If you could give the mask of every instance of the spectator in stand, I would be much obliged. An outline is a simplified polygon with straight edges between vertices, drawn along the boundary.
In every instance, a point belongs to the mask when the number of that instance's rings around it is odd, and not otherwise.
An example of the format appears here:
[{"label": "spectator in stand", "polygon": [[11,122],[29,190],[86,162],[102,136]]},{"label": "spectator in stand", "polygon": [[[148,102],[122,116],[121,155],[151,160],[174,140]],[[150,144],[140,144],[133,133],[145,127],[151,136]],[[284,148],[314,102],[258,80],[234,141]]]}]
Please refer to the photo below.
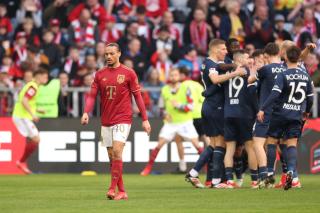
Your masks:
[{"label": "spectator in stand", "polygon": [[171,38],[177,41],[180,48],[182,45],[182,41],[179,29],[174,25],[174,17],[171,11],[166,11],[165,13],[164,11],[163,18],[161,24],[162,25],[157,25],[153,31],[153,38],[156,39],[158,38],[159,30],[160,27],[163,26],[167,26],[169,29]]},{"label": "spectator in stand", "polygon": [[86,56],[85,61],[85,65],[87,69],[89,74],[92,74],[96,72],[97,70],[97,65],[96,56],[94,54],[90,54]]},{"label": "spectator in stand", "polygon": [[63,56],[67,47],[68,49],[69,44],[66,33],[62,32],[60,27],[60,23],[59,19],[52,19],[50,20],[49,29],[52,33],[53,31],[54,37],[53,42],[58,46],[61,51],[61,52]]},{"label": "spectator in stand", "polygon": [[274,19],[275,23],[273,37],[274,35],[275,41],[276,43],[281,44],[282,41],[287,40],[292,40],[292,38],[289,32],[284,29],[285,21],[285,17],[281,14],[277,14]]},{"label": "spectator in stand", "polygon": [[3,87],[13,89],[14,85],[14,84],[10,77],[8,73],[8,71],[7,67],[3,66],[2,66],[0,70],[0,87]]},{"label": "spectator in stand", "polygon": [[253,17],[252,18],[247,20],[246,25],[246,42],[250,42],[254,44],[255,48],[264,48],[264,46],[268,43],[273,41],[274,40],[273,35],[273,28],[268,15],[268,7],[266,6],[258,6],[260,7],[256,7],[255,13]]},{"label": "spectator in stand", "polygon": [[133,69],[135,70],[138,77],[139,81],[141,81],[144,79],[147,66],[147,61],[145,56],[141,50],[141,44],[139,39],[138,38],[134,38],[129,42],[128,47],[128,51],[125,51],[123,55],[123,56],[127,58],[131,58],[134,64],[134,65]]},{"label": "spectator in stand", "polygon": [[304,24],[304,20],[301,18],[297,18],[294,23],[293,30],[293,39],[297,46],[301,48],[302,50],[307,45],[305,44],[312,42],[312,36],[310,32],[308,30]]},{"label": "spectator in stand", "polygon": [[130,18],[135,16],[135,12],[137,7],[135,3],[135,0],[108,0],[107,13],[108,14],[116,14],[120,22],[128,22]]},{"label": "spectator in stand", "polygon": [[134,63],[132,59],[127,57],[124,57],[122,60],[122,62],[125,66],[130,68],[133,69],[134,65]]},{"label": "spectator in stand", "polygon": [[96,46],[96,54],[97,68],[100,69],[104,67],[105,65],[105,43],[103,42],[98,42]]},{"label": "spectator in stand", "polygon": [[13,32],[13,28],[9,17],[7,17],[7,8],[5,4],[0,3],[0,26],[5,28],[7,33],[8,33],[8,34]]},{"label": "spectator in stand", "polygon": [[158,38],[155,40],[153,40],[152,46],[151,50],[152,49],[153,56],[151,57],[158,57],[153,55],[160,53],[158,52],[164,51],[168,54],[170,59],[174,62],[177,62],[181,57],[181,52],[178,45],[177,41],[171,38],[170,33],[168,26],[161,26],[159,29]]},{"label": "spectator in stand", "polygon": [[245,18],[241,19],[240,16],[240,12],[241,6],[239,1],[232,0],[228,0],[226,4],[226,9],[228,13],[227,15],[222,16],[220,26],[220,35],[222,39],[227,40],[230,38],[234,38],[236,39],[242,44],[244,43],[245,35],[246,35],[244,30],[245,22]]},{"label": "spectator in stand", "polygon": [[23,23],[26,17],[31,17],[31,18],[33,21],[36,28],[40,28],[42,25],[42,8],[41,1],[39,0],[21,0],[20,8],[21,9],[17,10],[16,17],[17,23],[19,24]]},{"label": "spectator in stand", "polygon": [[202,9],[198,8],[194,10],[193,19],[191,22],[189,27],[185,28],[184,34],[185,36],[185,40],[184,40],[186,44],[190,43],[194,45],[197,50],[198,53],[202,56],[206,56],[207,54],[208,49],[207,49],[209,41],[213,38],[212,30],[211,29],[209,25],[207,24],[206,19],[205,13]]},{"label": "spectator in stand", "polygon": [[115,27],[116,19],[115,17],[111,15],[107,15],[105,25],[101,30],[100,36],[100,40],[106,43],[108,43],[117,42],[120,38],[122,36],[122,32]]},{"label": "spectator in stand", "polygon": [[57,19],[63,28],[67,28],[69,23],[68,21],[68,17],[67,16],[70,8],[70,0],[55,0],[50,2],[52,3],[45,8],[43,16],[43,20],[48,24],[50,23],[52,19]]},{"label": "spectator in stand", "polygon": [[247,53],[251,56],[252,56],[252,55],[255,50],[255,48],[253,44],[251,43],[246,43],[244,48]]},{"label": "spectator in stand", "polygon": [[69,100],[71,100],[71,96],[68,92],[69,84],[69,78],[68,73],[64,72],[62,72],[59,74],[60,86],[60,92],[58,100],[59,116],[67,116],[69,111],[68,106],[69,108]]},{"label": "spectator in stand", "polygon": [[173,65],[172,61],[170,60],[168,55],[166,51],[162,50],[161,50],[154,54],[153,56],[151,60],[151,61],[153,65],[157,71],[159,76],[159,80],[163,83],[167,83],[169,77],[169,73]]},{"label": "spectator in stand", "polygon": [[217,13],[216,13],[212,15],[211,18],[210,27],[211,25],[212,33],[214,38],[221,38],[220,28],[221,24],[221,14]]},{"label": "spectator in stand", "polygon": [[142,36],[139,36],[138,34],[138,30],[139,26],[138,23],[133,21],[134,22],[131,22],[127,23],[124,35],[118,41],[118,43],[122,51],[123,52],[128,51],[128,45],[131,39],[132,40],[133,38],[137,38],[139,39],[141,44],[143,44],[141,50],[143,53],[147,55],[149,52],[149,47],[150,47],[147,43],[146,39]]},{"label": "spectator in stand", "polygon": [[34,27],[34,22],[32,18],[26,17],[23,21],[22,25],[18,26],[16,30],[16,32],[24,31],[26,34],[27,41],[28,45],[31,45],[40,46],[40,39],[39,35],[40,33]]},{"label": "spectator in stand", "polygon": [[[5,91],[4,92],[0,91],[0,116],[10,116],[12,109],[13,104],[12,101],[12,97],[10,93]],[[0,70],[0,88],[2,87],[6,88],[13,89],[14,85],[14,84],[11,80],[7,70],[2,68]]]},{"label": "spectator in stand", "polygon": [[34,71],[39,69],[41,66],[45,67],[46,70],[49,70],[49,58],[44,54],[40,52],[40,48],[36,46],[28,46],[27,49],[27,57],[26,62],[29,62],[29,67],[28,65],[27,69],[30,69]]},{"label": "spectator in stand", "polygon": [[13,59],[16,66],[19,67],[21,63],[27,59],[27,42],[26,33],[22,31],[16,34],[16,40],[14,46]]},{"label": "spectator in stand", "polygon": [[4,56],[5,55],[11,55],[12,50],[11,47],[10,41],[11,41],[7,32],[7,29],[5,25],[0,24],[0,62]]},{"label": "spectator in stand", "polygon": [[137,6],[144,6],[146,10],[146,15],[154,25],[158,25],[160,22],[165,11],[167,11],[168,7],[168,0],[135,0]]},{"label": "spectator in stand", "polygon": [[88,71],[86,67],[84,66],[82,66],[78,68],[75,76],[72,80],[71,78],[71,86],[78,87],[82,86],[83,84],[83,80],[84,76],[88,74]]},{"label": "spectator in stand", "polygon": [[201,61],[197,54],[197,52],[194,46],[192,45],[190,45],[185,48],[185,53],[184,58],[180,59],[177,64],[178,67],[183,67],[187,69],[189,74],[189,76],[188,77],[195,81],[200,81],[201,75]]},{"label": "spectator in stand", "polygon": [[105,18],[107,14],[105,8],[100,4],[98,0],[86,0],[85,3],[81,3],[76,6],[70,13],[68,17],[69,22],[71,22],[71,23],[76,20],[80,19],[82,13],[85,8],[87,8],[92,15],[91,19],[95,20],[101,30],[105,26],[105,22],[106,22]]},{"label": "spectator in stand", "polygon": [[[164,84],[160,79],[159,73],[157,69],[153,67],[151,67],[148,72],[146,81],[144,82],[143,86],[148,88],[160,88],[164,86]],[[161,94],[161,90],[159,89],[159,91],[150,91],[149,94],[153,105],[156,106],[158,105],[158,102]]]},{"label": "spectator in stand", "polygon": [[70,78],[71,79],[75,78],[77,71],[81,64],[80,63],[80,59],[79,50],[75,47],[71,47],[69,50],[69,54],[65,61],[65,63],[63,69],[64,72],[68,73],[68,74]]},{"label": "spectator in stand", "polygon": [[50,30],[45,30],[43,33],[43,37],[42,52],[48,57],[49,61],[49,73],[51,77],[57,78],[61,67],[62,65],[61,60],[61,56],[59,47],[54,43],[54,36],[53,32],[49,31]]},{"label": "spectator in stand", "polygon": [[320,25],[319,21],[315,18],[314,13],[315,13],[313,7],[305,7],[303,13],[304,11],[303,15],[304,21],[304,25],[306,29],[311,35],[313,39],[313,41],[317,41],[317,37],[318,39],[320,36]]},{"label": "spectator in stand", "polygon": [[91,15],[89,10],[84,8],[81,12],[79,18],[72,21],[69,30],[70,45],[75,46],[80,49],[80,61],[82,61],[83,57],[87,54],[94,53],[94,48],[96,43],[99,39],[99,32],[95,21],[91,19]]},{"label": "spectator in stand", "polygon": [[137,7],[136,14],[136,20],[138,24],[138,35],[144,37],[148,43],[150,45],[152,38],[152,33],[153,25],[148,19],[146,16],[146,10],[144,6],[141,5]]}]

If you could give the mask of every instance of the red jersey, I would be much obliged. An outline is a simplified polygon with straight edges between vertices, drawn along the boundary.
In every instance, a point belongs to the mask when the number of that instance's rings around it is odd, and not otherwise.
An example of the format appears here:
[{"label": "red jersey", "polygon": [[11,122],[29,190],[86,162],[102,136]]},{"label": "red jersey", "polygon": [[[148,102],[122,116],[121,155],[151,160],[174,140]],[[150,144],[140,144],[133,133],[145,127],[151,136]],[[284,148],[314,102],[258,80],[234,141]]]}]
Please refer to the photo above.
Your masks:
[{"label": "red jersey", "polygon": [[[91,94],[95,96],[100,92],[101,112],[101,120],[102,126],[111,126],[117,124],[123,123],[130,124],[132,123],[132,97],[133,93],[140,91],[140,85],[139,85],[136,73],[131,69],[121,64],[119,67],[115,68],[104,67],[96,73],[94,80],[91,87]],[[86,105],[85,113],[90,111]]]}]

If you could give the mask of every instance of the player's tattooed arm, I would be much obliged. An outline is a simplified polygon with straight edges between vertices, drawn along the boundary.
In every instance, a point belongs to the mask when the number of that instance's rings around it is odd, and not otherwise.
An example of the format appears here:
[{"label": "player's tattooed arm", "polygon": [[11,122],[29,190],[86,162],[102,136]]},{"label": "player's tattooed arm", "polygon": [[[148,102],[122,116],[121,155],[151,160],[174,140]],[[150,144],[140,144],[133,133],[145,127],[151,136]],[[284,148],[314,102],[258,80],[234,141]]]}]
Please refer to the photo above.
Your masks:
[{"label": "player's tattooed arm", "polygon": [[234,78],[238,76],[243,76],[247,74],[247,72],[244,68],[240,67],[236,67],[238,68],[233,72],[229,72],[224,74],[219,75],[219,73],[217,71],[209,73],[210,80],[215,84],[219,84],[229,80],[230,79]]},{"label": "player's tattooed arm", "polygon": [[302,51],[300,55],[300,60],[303,61],[305,60],[308,55],[312,50],[316,48],[316,44],[312,43],[308,43],[304,49]]}]

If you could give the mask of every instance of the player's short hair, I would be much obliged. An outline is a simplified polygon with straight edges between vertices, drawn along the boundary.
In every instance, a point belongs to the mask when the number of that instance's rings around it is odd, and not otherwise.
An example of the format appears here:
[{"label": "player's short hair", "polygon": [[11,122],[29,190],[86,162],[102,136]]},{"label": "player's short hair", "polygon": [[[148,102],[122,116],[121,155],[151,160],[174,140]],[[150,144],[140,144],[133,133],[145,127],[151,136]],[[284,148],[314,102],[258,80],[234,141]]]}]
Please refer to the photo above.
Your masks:
[{"label": "player's short hair", "polygon": [[299,47],[295,46],[292,46],[288,48],[286,52],[287,58],[289,62],[293,63],[297,63],[299,60],[301,53],[301,49]]},{"label": "player's short hair", "polygon": [[277,56],[279,54],[280,50],[279,45],[273,42],[271,42],[267,44],[264,49],[264,53],[270,56]]},{"label": "player's short hair", "polygon": [[212,39],[209,44],[209,49],[210,49],[219,45],[225,45],[226,43],[224,40],[220,39]]},{"label": "player's short hair", "polygon": [[261,49],[256,49],[252,54],[252,58],[255,58],[260,56],[264,54],[264,51]]},{"label": "player's short hair", "polygon": [[45,69],[40,68],[40,69],[37,70],[33,72],[33,75],[34,77],[38,75],[48,74],[48,71]]},{"label": "player's short hair", "polygon": [[112,42],[111,43],[107,43],[106,46],[107,47],[116,47],[119,52],[121,52],[120,46],[116,43]]},{"label": "player's short hair", "polygon": [[289,47],[296,45],[295,44],[293,41],[289,40],[284,40],[281,44],[280,48],[282,51],[286,51]]},{"label": "player's short hair", "polygon": [[244,50],[240,49],[241,50],[237,50],[233,52],[233,58],[235,61],[244,56],[245,53],[246,55],[246,52]]},{"label": "player's short hair", "polygon": [[189,75],[189,69],[188,71],[187,67],[183,66],[178,68],[181,75],[182,74],[183,74],[187,76]]}]

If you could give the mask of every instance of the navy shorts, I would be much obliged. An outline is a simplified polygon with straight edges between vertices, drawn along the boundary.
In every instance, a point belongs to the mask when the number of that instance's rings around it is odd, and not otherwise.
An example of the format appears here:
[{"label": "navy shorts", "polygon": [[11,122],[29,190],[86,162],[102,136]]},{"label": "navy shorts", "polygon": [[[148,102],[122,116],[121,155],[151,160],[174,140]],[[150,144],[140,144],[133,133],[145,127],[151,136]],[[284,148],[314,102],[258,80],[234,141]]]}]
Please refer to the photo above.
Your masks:
[{"label": "navy shorts", "polygon": [[224,138],[226,142],[236,141],[237,143],[242,144],[252,139],[252,133],[253,119],[245,118],[225,118],[224,121],[224,125],[225,131]]},{"label": "navy shorts", "polygon": [[286,120],[282,118],[276,117],[275,117],[271,119],[268,134],[268,136],[279,139],[282,138],[286,140],[287,139],[298,138],[301,136],[302,128],[302,121],[296,120]]},{"label": "navy shorts", "polygon": [[198,118],[193,120],[193,124],[199,136],[205,135],[203,124],[202,118]]},{"label": "navy shorts", "polygon": [[224,134],[224,126],[223,109],[212,109],[212,107],[208,104],[204,103],[202,107],[202,119],[203,129],[206,136],[211,137],[215,137],[220,135],[223,136]]},{"label": "navy shorts", "polygon": [[256,120],[253,126],[253,136],[256,137],[267,138],[268,134],[268,131],[271,117],[271,113],[265,113],[264,117],[264,121],[262,122],[258,122],[260,121]]}]

